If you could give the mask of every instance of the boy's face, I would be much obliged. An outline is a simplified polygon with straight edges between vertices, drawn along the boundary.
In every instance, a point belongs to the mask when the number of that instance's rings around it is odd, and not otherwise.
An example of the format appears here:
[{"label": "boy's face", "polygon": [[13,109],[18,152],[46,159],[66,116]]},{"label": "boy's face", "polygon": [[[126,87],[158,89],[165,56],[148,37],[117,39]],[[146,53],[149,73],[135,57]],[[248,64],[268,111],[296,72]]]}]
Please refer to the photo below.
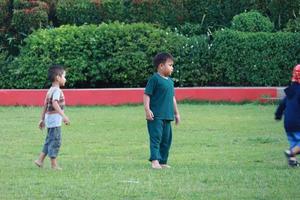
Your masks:
[{"label": "boy's face", "polygon": [[66,77],[66,72],[64,71],[62,75],[58,75],[57,77],[57,81],[58,81],[60,86],[65,86],[66,80],[65,75]]},{"label": "boy's face", "polygon": [[165,63],[160,64],[160,69],[163,74],[163,75],[168,76],[170,76],[171,75],[173,71],[173,67],[174,61],[171,59],[167,59]]}]

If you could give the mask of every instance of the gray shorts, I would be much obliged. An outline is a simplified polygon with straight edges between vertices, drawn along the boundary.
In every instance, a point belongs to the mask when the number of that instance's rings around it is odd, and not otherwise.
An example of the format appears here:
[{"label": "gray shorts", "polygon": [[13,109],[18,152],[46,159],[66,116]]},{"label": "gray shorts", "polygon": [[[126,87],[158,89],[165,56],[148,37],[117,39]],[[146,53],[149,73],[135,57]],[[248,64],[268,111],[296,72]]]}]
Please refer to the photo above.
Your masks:
[{"label": "gray shorts", "polygon": [[49,156],[51,158],[55,158],[59,155],[58,154],[61,144],[61,127],[55,127],[53,128],[48,128],[48,131],[47,136],[45,140],[45,144],[44,144],[42,152]]}]

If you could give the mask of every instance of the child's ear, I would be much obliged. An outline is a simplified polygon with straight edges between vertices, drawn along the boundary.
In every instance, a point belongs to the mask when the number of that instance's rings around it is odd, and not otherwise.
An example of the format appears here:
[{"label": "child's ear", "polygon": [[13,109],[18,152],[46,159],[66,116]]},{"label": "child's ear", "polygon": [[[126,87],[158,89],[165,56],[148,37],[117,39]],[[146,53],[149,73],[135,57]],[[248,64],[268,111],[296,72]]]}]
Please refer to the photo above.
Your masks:
[{"label": "child's ear", "polygon": [[55,80],[58,81],[59,79],[59,75],[57,75],[56,77],[55,75]]}]

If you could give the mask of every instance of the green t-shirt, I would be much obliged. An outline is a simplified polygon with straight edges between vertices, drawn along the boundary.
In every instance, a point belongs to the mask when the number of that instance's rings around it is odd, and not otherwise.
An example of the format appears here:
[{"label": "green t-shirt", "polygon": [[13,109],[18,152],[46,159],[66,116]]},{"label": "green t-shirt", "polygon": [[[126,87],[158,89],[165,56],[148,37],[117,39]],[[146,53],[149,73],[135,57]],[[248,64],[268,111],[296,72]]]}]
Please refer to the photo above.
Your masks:
[{"label": "green t-shirt", "polygon": [[150,79],[149,79],[145,89],[144,93],[150,96],[150,108],[154,115],[154,118],[166,120],[174,120],[174,106],[173,102],[174,92],[174,83],[172,79],[168,77],[164,78],[157,73],[154,73]]}]

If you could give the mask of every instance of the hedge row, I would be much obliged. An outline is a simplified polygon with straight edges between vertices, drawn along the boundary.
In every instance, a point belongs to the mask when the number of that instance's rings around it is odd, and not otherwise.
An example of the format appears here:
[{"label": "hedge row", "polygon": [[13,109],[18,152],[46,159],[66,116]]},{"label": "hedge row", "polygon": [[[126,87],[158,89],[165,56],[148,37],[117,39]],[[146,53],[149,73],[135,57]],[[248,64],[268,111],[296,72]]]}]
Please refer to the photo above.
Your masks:
[{"label": "hedge row", "polygon": [[281,32],[273,33],[263,33],[265,32],[253,33],[240,32],[229,30],[221,31],[215,33],[210,53],[211,53],[212,70],[216,76],[215,80],[219,85],[250,86],[282,86],[288,84],[291,76],[291,70],[295,64],[300,61],[300,48],[299,44],[300,40],[300,33],[285,33]]},{"label": "hedge row", "polygon": [[135,22],[141,22],[154,23],[165,26],[176,27],[188,23],[201,25],[204,32],[208,28],[213,29],[217,29],[224,26],[228,27],[233,17],[238,14],[243,12],[255,9],[268,16],[276,25],[277,29],[283,28],[288,21],[297,17],[300,9],[300,0],[288,0],[284,2],[278,0],[274,1],[248,0],[227,0],[225,1],[205,0],[119,0],[0,0],[0,14],[7,16],[6,11],[13,10],[18,10],[31,9],[34,7],[43,9],[46,5],[50,21],[56,26],[63,24],[74,24],[81,25],[85,23],[89,24],[94,23],[110,22],[116,20],[128,23]]},{"label": "hedge row", "polygon": [[15,56],[19,54],[19,47],[25,37],[33,31],[39,28],[52,27],[58,27],[64,24],[74,24],[78,25],[87,24],[101,24],[102,22],[109,23],[115,21],[130,23],[142,22],[147,23],[153,23],[157,27],[164,28],[168,27],[178,32],[188,36],[198,35],[215,31],[225,27],[229,27],[231,21],[234,16],[245,11],[253,10],[257,10],[265,16],[269,17],[276,26],[276,30],[282,30],[290,19],[289,27],[284,30],[289,31],[299,31],[293,20],[299,18],[300,4],[300,0],[288,0],[284,1],[278,0],[271,1],[253,0],[225,0],[227,1],[205,0],[0,0],[0,48],[8,51],[10,55]]},{"label": "hedge row", "polygon": [[[225,2],[220,2],[201,0],[125,0],[37,0],[0,0],[0,20],[9,17],[7,12],[16,12],[11,17],[24,19],[24,24],[20,24],[21,20],[12,20],[20,23],[14,23],[15,29],[22,30],[17,26],[20,25],[21,27],[28,26],[24,33],[28,30],[37,28],[35,20],[31,22],[30,18],[34,19],[31,14],[40,19],[43,25],[46,25],[44,15],[47,14],[50,21],[55,27],[63,24],[72,24],[81,25],[85,23],[90,24],[98,24],[105,22],[119,21],[128,23],[139,22],[155,23],[161,26],[178,27],[186,23],[191,24],[200,25],[202,33],[206,32],[207,28],[222,27],[229,25],[232,17],[246,10],[255,9],[255,3],[244,0],[229,0]],[[37,11],[44,11],[43,15],[39,15],[34,12]]]},{"label": "hedge row", "polygon": [[246,10],[254,9],[253,3],[245,0],[229,0],[225,2],[221,2],[202,0],[125,0],[62,0],[58,0],[56,7],[56,12],[58,20],[60,24],[72,24],[81,25],[85,23],[92,24],[94,23],[109,22],[117,20],[125,23],[140,22],[153,23],[163,26],[176,27],[179,25],[184,25],[185,23],[198,24],[202,25],[202,31],[206,32],[207,28],[226,26],[230,24],[232,17]]},{"label": "hedge row", "polygon": [[[170,32],[155,28],[151,25],[138,23],[138,24],[127,25],[119,23],[112,24],[103,24],[99,26],[93,25],[85,25],[80,27],[72,26],[64,26],[56,29],[46,30],[41,30],[31,35],[25,40],[26,44],[22,49],[20,54],[9,67],[8,72],[8,77],[3,76],[1,80],[9,80],[10,84],[1,85],[2,87],[13,88],[42,88],[47,87],[46,72],[49,65],[53,63],[59,63],[68,67],[68,87],[74,87],[78,88],[87,87],[144,87],[148,77],[154,70],[152,66],[152,57],[158,52],[166,51],[172,53],[177,60],[175,78],[183,84],[197,84],[207,81],[204,77],[196,81],[194,77],[205,73],[205,67],[200,64],[206,65],[205,58],[206,60],[208,49],[208,45],[205,38],[189,38]],[[181,73],[181,68],[188,71],[186,73]]]},{"label": "hedge row", "polygon": [[167,51],[175,56],[175,68],[173,76],[177,86],[222,86],[226,85],[235,86],[281,86],[289,84],[291,70],[296,63],[300,61],[300,33],[267,33],[261,32],[249,33],[230,30],[218,31],[213,35],[213,39],[210,44],[206,37],[188,37],[156,28],[148,24],[139,23],[128,25],[120,23],[111,24],[75,26],[65,26],[55,29],[38,31],[31,35],[25,40],[26,44],[22,49],[20,54],[5,70],[0,79],[0,88],[44,88],[49,86],[46,77],[47,66],[56,62],[64,65],[68,68],[68,88],[129,87],[144,87],[148,77],[154,72],[152,65],[152,58],[158,52]]},{"label": "hedge row", "polygon": [[107,22],[116,20],[127,23],[140,22],[154,23],[164,26],[177,27],[186,23],[201,25],[202,29],[202,33],[206,32],[208,28],[215,30],[221,27],[228,27],[233,17],[245,11],[256,10],[269,17],[279,30],[285,27],[286,23],[291,19],[293,19],[299,15],[300,7],[300,0],[288,0],[284,1],[276,0],[271,1],[253,0],[225,0],[227,1],[205,0],[58,0],[57,7],[57,15],[61,24],[75,24]]}]

